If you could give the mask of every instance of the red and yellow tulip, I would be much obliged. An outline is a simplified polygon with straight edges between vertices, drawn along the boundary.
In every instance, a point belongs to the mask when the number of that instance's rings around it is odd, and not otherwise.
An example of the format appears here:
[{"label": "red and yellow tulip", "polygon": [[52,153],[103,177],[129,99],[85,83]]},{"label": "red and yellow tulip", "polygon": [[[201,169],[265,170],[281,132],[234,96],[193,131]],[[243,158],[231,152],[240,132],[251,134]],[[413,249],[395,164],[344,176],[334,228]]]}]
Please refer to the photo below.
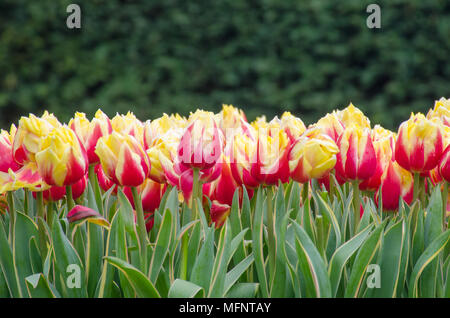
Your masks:
[{"label": "red and yellow tulip", "polygon": [[12,150],[12,145],[13,141],[16,131],[16,126],[12,124],[9,132],[5,130],[1,130],[0,135],[0,172],[7,172],[11,169],[16,172],[21,166],[14,160]]},{"label": "red and yellow tulip", "polygon": [[99,158],[101,164],[106,176],[116,184],[122,186],[131,186],[135,187],[142,184],[148,176],[151,166],[148,156],[138,141],[132,135],[123,135],[117,132],[113,131],[113,133],[107,136],[101,137],[98,141],[97,146],[95,151]]}]

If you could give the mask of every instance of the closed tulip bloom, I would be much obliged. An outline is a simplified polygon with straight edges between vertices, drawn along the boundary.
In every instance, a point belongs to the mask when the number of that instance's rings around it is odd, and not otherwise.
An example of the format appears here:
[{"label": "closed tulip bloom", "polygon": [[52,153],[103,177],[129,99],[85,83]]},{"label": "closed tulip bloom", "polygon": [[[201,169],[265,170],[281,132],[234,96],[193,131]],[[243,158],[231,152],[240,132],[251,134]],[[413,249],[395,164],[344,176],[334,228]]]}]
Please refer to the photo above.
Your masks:
[{"label": "closed tulip bloom", "polygon": [[332,111],[334,112],[328,114],[320,119],[317,123],[312,126],[314,126],[320,129],[322,132],[330,137],[336,142],[344,130],[344,125],[337,115],[336,111]]},{"label": "closed tulip bloom", "polygon": [[213,115],[202,111],[198,111],[191,115],[189,119],[190,123],[185,130],[182,136],[177,150],[179,161],[188,168],[208,169],[215,165],[215,164],[222,154],[223,142],[223,134],[218,128]]},{"label": "closed tulip bloom", "polygon": [[151,167],[148,156],[143,149],[140,143],[131,135],[123,135],[117,132],[113,131],[113,133],[107,136],[101,137],[98,141],[97,146],[95,151],[99,158],[101,164],[106,176],[116,184],[122,186],[136,187],[142,184],[148,176]]},{"label": "closed tulip bloom", "polygon": [[442,125],[438,118],[426,119],[424,115],[419,113],[415,115],[412,113],[410,119],[402,123],[399,128],[395,149],[395,159],[402,167],[409,171],[419,173],[425,172],[430,170],[437,166],[443,151],[444,142],[443,141],[443,130]]},{"label": "closed tulip bloom", "polygon": [[334,167],[336,163],[336,155],[339,150],[334,141],[328,136],[323,134],[319,129],[315,128],[313,129],[309,129],[299,138],[295,141],[288,155],[290,174],[292,179],[298,182],[303,183],[307,182],[313,178],[317,179],[322,178],[328,174]]},{"label": "closed tulip bloom", "polygon": [[364,114],[361,110],[356,107],[351,103],[350,102],[349,106],[342,110],[336,112],[337,117],[338,117],[344,126],[345,127],[353,125],[355,125],[359,126],[363,128],[371,128],[370,121]]},{"label": "closed tulip bloom", "polygon": [[256,154],[256,160],[254,160],[250,171],[252,176],[261,183],[268,185],[276,185],[280,181],[284,183],[288,182],[290,173],[288,159],[288,154],[290,147],[290,141],[283,129],[272,129],[259,129],[258,134]]},{"label": "closed tulip bloom", "polygon": [[376,158],[376,166],[375,170],[373,174],[370,178],[363,180],[359,185],[360,190],[367,191],[376,191],[380,186],[383,175],[386,173],[389,162],[394,160],[394,151],[396,134],[392,132],[377,125],[372,129],[372,133],[373,145],[375,150]]},{"label": "closed tulip bloom", "polygon": [[443,96],[440,100],[436,101],[435,102],[434,108],[429,110],[427,114],[427,119],[435,118],[439,118],[444,125],[446,126],[450,126],[450,99],[445,99]]},{"label": "closed tulip bloom", "polygon": [[61,126],[61,125],[54,115],[45,111],[42,117],[37,117],[31,113],[29,117],[22,117],[19,122],[18,128],[13,141],[13,157],[16,162],[22,165],[29,161],[35,161],[35,155],[39,148],[40,140],[47,135],[55,128]]},{"label": "closed tulip bloom", "polygon": [[85,114],[77,112],[74,118],[69,122],[69,126],[77,135],[84,146],[86,150],[90,165],[91,164],[99,163],[99,159],[95,152],[95,149],[98,139],[103,136],[110,134],[112,131],[112,127],[110,119],[99,109],[96,113],[94,118],[90,121],[87,119]]},{"label": "closed tulip bloom", "polygon": [[35,156],[38,169],[40,174],[46,183],[52,186],[62,186],[71,185],[84,177],[88,169],[88,161],[86,151],[73,131],[68,126],[62,126],[52,130],[49,134],[42,139],[40,145],[39,149]]},{"label": "closed tulip bloom", "polygon": [[187,123],[186,119],[178,114],[172,115],[163,114],[163,116],[152,121],[147,120],[144,124],[144,148],[148,149],[154,145],[158,140],[163,135],[171,131],[175,131],[180,135]]},{"label": "closed tulip bloom", "polygon": [[16,133],[16,129],[15,125],[11,125],[10,131],[9,132],[5,130],[1,130],[0,135],[0,172],[8,172],[9,168],[16,172],[21,166],[14,160],[12,153],[12,145],[15,133]]},{"label": "closed tulip bloom", "polygon": [[259,186],[260,182],[252,176],[251,171],[252,165],[256,159],[256,138],[250,135],[236,134],[233,139],[231,145],[230,162],[230,166],[232,174],[237,183],[241,185],[244,185],[248,188],[253,189]]},{"label": "closed tulip bloom", "polygon": [[306,128],[306,127],[301,119],[292,115],[291,113],[286,111],[282,115],[280,120],[281,122],[281,127],[287,135],[291,143],[292,143],[297,139],[305,132]]},{"label": "closed tulip bloom", "polygon": [[[166,191],[167,185],[165,184],[161,184],[152,180],[147,178],[144,183],[139,186],[137,190],[140,195],[142,202],[143,211],[149,213],[153,213],[157,208],[158,210],[162,197]],[[135,208],[135,203],[132,195],[131,188],[125,186],[124,192],[127,197],[134,208]]]},{"label": "closed tulip bloom", "polygon": [[139,143],[143,145],[144,125],[132,112],[127,112],[127,115],[116,114],[111,120],[112,130],[119,133],[123,135],[130,135],[134,137]]},{"label": "closed tulip bloom", "polygon": [[161,162],[161,156],[165,158],[170,162],[172,158],[176,157],[176,153],[181,137],[181,133],[177,130],[170,130],[166,133],[161,135],[155,139],[152,146],[146,150],[148,156],[151,163],[151,168],[149,178],[157,182],[162,183],[166,182],[166,177],[165,173],[164,168]]},{"label": "closed tulip bloom", "polygon": [[336,172],[343,180],[364,180],[369,178],[374,174],[377,163],[375,151],[372,140],[370,129],[354,125],[346,127],[338,140],[337,145],[339,149],[339,153],[337,155]]},{"label": "closed tulip bloom", "polygon": [[228,138],[228,134],[227,130],[232,131],[232,130],[241,128],[242,122],[248,122],[245,114],[242,110],[237,108],[232,105],[222,104],[222,111],[216,115],[216,120],[220,129]]},{"label": "closed tulip bloom", "polygon": [[[387,170],[386,174],[383,179],[381,184],[382,202],[383,209],[392,211],[398,209],[398,204],[401,196],[405,202],[409,204],[412,202],[413,196],[413,188],[414,182],[413,175],[408,171],[402,168],[398,163],[394,161],[390,161]],[[377,205],[379,200],[377,191],[375,194],[375,198]]]},{"label": "closed tulip bloom", "polygon": [[225,222],[231,211],[231,206],[227,204],[221,203],[215,200],[211,202],[211,207],[210,212],[211,222],[215,224],[215,228],[220,228]]}]

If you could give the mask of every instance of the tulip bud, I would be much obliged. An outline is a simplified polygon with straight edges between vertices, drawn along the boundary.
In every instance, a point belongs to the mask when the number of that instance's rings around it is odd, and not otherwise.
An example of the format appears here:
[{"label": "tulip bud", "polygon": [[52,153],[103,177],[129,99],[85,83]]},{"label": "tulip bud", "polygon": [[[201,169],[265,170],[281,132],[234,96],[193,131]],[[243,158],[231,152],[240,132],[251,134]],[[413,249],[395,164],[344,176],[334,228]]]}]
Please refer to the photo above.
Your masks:
[{"label": "tulip bud", "polygon": [[304,184],[313,178],[319,179],[325,177],[336,164],[336,155],[339,150],[334,141],[328,136],[323,134],[319,129],[315,128],[313,129],[309,129],[299,138],[293,144],[288,156],[290,173],[291,177],[296,181]]},{"label": "tulip bud", "polygon": [[11,127],[10,132],[1,129],[0,136],[0,172],[8,172],[9,169],[16,171],[22,166],[14,161],[12,154],[12,145],[15,133],[16,133],[16,128],[13,124]]},{"label": "tulip bud", "polygon": [[135,187],[141,185],[147,177],[151,168],[149,158],[138,141],[130,135],[123,135],[114,131],[112,134],[102,137],[98,140],[97,146],[95,151],[99,158],[101,164],[106,176],[116,184],[122,186],[131,186]]},{"label": "tulip bud", "polygon": [[110,134],[112,132],[112,128],[110,119],[99,109],[90,123],[85,114],[77,112],[74,118],[69,122],[69,126],[76,134],[84,146],[86,150],[89,161],[90,164],[94,164],[99,162],[99,158],[95,153],[95,149],[98,139],[103,136]]},{"label": "tulip bud", "polygon": [[438,167],[439,174],[445,181],[450,182],[450,145],[448,146],[447,146],[440,160]]},{"label": "tulip bud", "polygon": [[370,121],[363,113],[363,112],[356,107],[351,103],[350,103],[348,107],[343,110],[338,111],[336,114],[345,127],[352,125],[356,125],[361,127],[362,128],[366,128],[370,129]]},{"label": "tulip bud", "polygon": [[250,171],[253,163],[256,158],[256,143],[255,139],[257,139],[247,135],[236,134],[233,139],[231,146],[230,161],[230,167],[234,178],[238,184],[243,185],[251,189],[255,188],[259,186],[259,181],[252,176]]},{"label": "tulip bud", "polygon": [[29,161],[35,161],[35,155],[38,151],[41,138],[47,136],[54,128],[62,126],[61,125],[53,114],[49,114],[46,110],[41,118],[39,118],[32,114],[28,117],[23,117],[20,119],[16,134],[15,133],[13,144],[13,157],[16,162],[22,165]]},{"label": "tulip bud", "polygon": [[118,114],[111,119],[112,130],[119,133],[123,135],[130,135],[134,137],[139,143],[143,145],[143,136],[144,132],[143,123],[138,119],[136,117],[132,112],[128,112],[126,115],[122,115]]},{"label": "tulip bud", "polygon": [[146,121],[144,125],[144,148],[148,149],[154,145],[162,136],[170,132],[175,131],[177,135],[178,133],[180,136],[187,123],[186,119],[178,114],[167,116],[169,115],[165,114],[163,116],[152,121]]},{"label": "tulip bud", "polygon": [[306,128],[306,127],[301,119],[294,116],[289,112],[285,111],[281,117],[281,127],[287,135],[291,143],[291,144],[297,139],[305,132]]},{"label": "tulip bud", "polygon": [[337,115],[336,111],[332,112],[334,113],[330,113],[320,119],[314,126],[321,130],[322,132],[330,137],[336,142],[344,130],[344,126],[343,124]]},{"label": "tulip bud", "polygon": [[97,164],[95,167],[95,173],[96,173],[99,185],[104,192],[108,191],[111,187],[115,187],[113,191],[111,192],[115,195],[117,195],[118,186],[114,184],[114,182],[106,176],[102,168],[101,164]]},{"label": "tulip bud", "polygon": [[42,138],[39,149],[35,156],[38,169],[40,174],[46,183],[52,186],[64,186],[73,184],[83,177],[84,177],[88,169],[88,161],[86,151],[73,131],[68,126],[64,126],[53,129],[47,136]]},{"label": "tulip bud", "polygon": [[[413,175],[408,171],[402,168],[398,163],[394,161],[390,161],[388,165],[387,171],[381,184],[382,201],[383,209],[388,210],[397,210],[400,197],[402,197],[405,202],[409,204],[412,202],[413,196],[413,183],[414,185]],[[375,194],[375,200],[378,206],[378,190]]]},{"label": "tulip bud", "polygon": [[430,120],[426,119],[424,115],[419,113],[415,115],[412,113],[410,119],[402,123],[399,128],[395,149],[395,160],[404,168],[409,171],[420,173],[428,171],[434,168],[438,163],[443,151],[443,130],[438,119],[434,118]]},{"label": "tulip bud", "polygon": [[438,118],[440,119],[442,123],[446,126],[450,126],[450,99],[445,99],[443,96],[439,101],[435,101],[435,103],[434,108],[427,113],[427,119]]},{"label": "tulip bud", "polygon": [[385,129],[378,125],[376,125],[372,130],[372,142],[375,150],[376,158],[376,167],[373,174],[370,178],[363,180],[359,185],[360,190],[367,191],[376,191],[380,186],[383,175],[386,173],[389,162],[394,160],[395,133]]},{"label": "tulip bud", "polygon": [[222,226],[225,222],[231,210],[231,206],[230,205],[221,203],[217,201],[212,201],[210,213],[211,219],[212,222],[215,223],[215,227],[218,228]]},{"label": "tulip bud", "polygon": [[349,180],[364,180],[370,178],[374,173],[376,166],[376,156],[372,140],[370,129],[354,125],[351,126],[346,127],[338,140],[337,145],[339,149],[339,153],[337,155],[336,172],[342,179]]},{"label": "tulip bud", "polygon": [[217,115],[216,115],[219,128],[221,129],[227,139],[232,136],[229,136],[229,132],[240,129],[243,123],[247,123],[247,119],[245,113],[240,109],[233,107],[235,106],[223,104],[222,107],[222,111]]},{"label": "tulip bud", "polygon": [[205,112],[199,111],[191,115],[190,120],[189,118],[190,123],[183,133],[178,148],[178,157],[180,162],[187,167],[191,168],[206,169],[211,168],[221,156],[223,145],[223,136],[218,128],[213,116]]}]

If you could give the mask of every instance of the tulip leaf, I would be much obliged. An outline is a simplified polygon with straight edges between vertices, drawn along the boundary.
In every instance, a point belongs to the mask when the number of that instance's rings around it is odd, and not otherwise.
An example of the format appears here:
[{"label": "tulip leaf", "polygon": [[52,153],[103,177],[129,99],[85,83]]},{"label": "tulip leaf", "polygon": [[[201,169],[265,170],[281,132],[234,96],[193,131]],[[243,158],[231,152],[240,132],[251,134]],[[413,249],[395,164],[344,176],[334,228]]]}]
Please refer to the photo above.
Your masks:
[{"label": "tulip leaf", "polygon": [[305,280],[306,293],[306,297],[331,297],[331,285],[324,261],[322,257],[309,236],[304,229],[297,224],[293,222],[296,237],[295,242],[299,265],[299,269],[302,273]]},{"label": "tulip leaf", "polygon": [[225,282],[227,263],[229,259],[230,248],[231,234],[231,227],[228,219],[227,219],[221,229],[215,258],[213,268],[210,284],[210,287],[208,293],[208,297],[220,297],[223,295],[223,291]]},{"label": "tulip leaf", "polygon": [[421,275],[425,269],[439,254],[446,246],[450,240],[450,230],[446,230],[446,231],[442,233],[435,239],[430,243],[423,253],[419,258],[416,263],[411,274],[409,282],[409,297],[418,297],[419,295],[418,282]]},{"label": "tulip leaf", "polygon": [[42,273],[37,273],[39,274],[34,274],[27,277],[26,278],[26,284],[28,291],[29,295],[33,298],[54,298],[58,297],[52,289],[51,289],[48,281]]},{"label": "tulip leaf", "polygon": [[197,257],[196,257],[194,265],[192,269],[190,277],[190,281],[202,287],[207,294],[209,291],[209,287],[210,279],[209,275],[205,275],[205,273],[212,273],[214,261],[214,228],[212,227],[207,229],[206,230],[206,237],[201,248]]},{"label": "tulip leaf", "polygon": [[226,274],[225,281],[225,285],[223,295],[220,297],[224,297],[242,275],[249,267],[253,263],[254,259],[252,254],[251,254],[244,259],[231,270]]},{"label": "tulip leaf", "polygon": [[343,244],[335,251],[330,260],[330,264],[328,268],[328,271],[332,288],[332,295],[335,297],[337,294],[338,289],[341,279],[344,268],[347,263],[352,255],[356,252],[365,240],[373,226],[369,225],[350,240]]},{"label": "tulip leaf", "polygon": [[234,285],[233,285],[230,290],[225,297],[230,298],[234,298],[238,299],[245,298],[253,298],[255,297],[257,293],[259,288],[259,284],[257,283],[238,283]]},{"label": "tulip leaf", "polygon": [[[229,218],[231,226],[232,236],[234,237],[239,234],[242,230],[241,218],[239,210],[239,188],[236,188],[234,195],[230,213]],[[235,253],[232,255],[234,263],[237,264],[241,261],[246,257],[246,253],[243,239],[242,239]]]},{"label": "tulip leaf", "polygon": [[15,298],[22,297],[22,293],[18,280],[17,269],[14,265],[13,254],[6,235],[5,229],[0,218],[0,265],[7,285],[9,290],[10,295]]},{"label": "tulip leaf", "polygon": [[191,282],[180,279],[176,279],[173,283],[169,290],[168,297],[171,298],[203,298],[205,294],[205,292],[203,288]]},{"label": "tulip leaf", "polygon": [[367,268],[374,258],[380,246],[384,227],[386,220],[382,224],[375,228],[361,246],[356,256],[356,258],[353,264],[345,293],[345,297],[352,297],[356,298],[360,291],[364,276],[365,276]]},{"label": "tulip leaf", "polygon": [[143,273],[127,262],[123,260],[116,257],[109,256],[105,258],[107,261],[118,269],[123,273],[126,278],[138,297],[143,298],[160,298],[160,295],[150,280]]},{"label": "tulip leaf", "polygon": [[263,224],[263,219],[265,207],[265,201],[262,195],[262,187],[259,187],[256,196],[256,201],[252,232],[252,247],[253,253],[255,260],[255,265],[259,283],[260,283],[260,290],[263,298],[267,298],[269,294],[267,283],[267,277],[264,257],[263,232],[264,231]]}]

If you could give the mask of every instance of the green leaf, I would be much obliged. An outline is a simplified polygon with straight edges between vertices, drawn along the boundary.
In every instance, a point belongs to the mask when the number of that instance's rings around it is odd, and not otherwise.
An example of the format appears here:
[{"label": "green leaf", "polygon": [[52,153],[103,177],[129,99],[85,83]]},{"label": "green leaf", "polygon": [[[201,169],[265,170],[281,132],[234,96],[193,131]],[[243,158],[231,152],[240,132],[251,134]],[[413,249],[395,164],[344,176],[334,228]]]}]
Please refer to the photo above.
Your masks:
[{"label": "green leaf", "polygon": [[341,244],[341,232],[340,230],[338,221],[333,211],[330,207],[324,200],[321,196],[316,193],[314,197],[318,203],[319,209],[319,210],[324,217],[328,223],[331,223],[336,236],[336,248],[340,246]]},{"label": "green leaf", "polygon": [[419,258],[412,271],[409,282],[409,297],[419,297],[418,282],[420,277],[424,270],[439,254],[445,247],[448,243],[450,239],[450,230],[447,230],[439,235],[436,239],[431,242],[424,252]]},{"label": "green leaf", "polygon": [[[234,237],[239,234],[242,230],[241,217],[239,211],[239,188],[236,188],[234,195],[230,213],[229,218],[231,226],[232,236]],[[235,264],[236,264],[243,260],[246,256],[246,252],[243,239],[241,240],[239,245],[236,251],[232,256]]]},{"label": "green leaf", "polygon": [[208,293],[208,297],[220,297],[223,295],[223,291],[225,282],[227,263],[229,255],[229,248],[231,237],[231,231],[228,218],[221,229],[221,230],[215,259]]},{"label": "green leaf", "polygon": [[2,223],[0,217],[0,265],[11,296],[15,298],[22,297],[22,293],[20,287],[18,283],[17,269],[14,265],[13,254],[6,235],[5,230]]},{"label": "green leaf", "polygon": [[376,288],[372,289],[374,293],[373,296],[391,298],[400,296],[404,285],[405,273],[407,269],[409,250],[409,244],[408,231],[405,220],[401,219],[395,224],[387,229],[385,233],[381,249],[381,255],[380,272],[383,273],[381,276],[380,288]]},{"label": "green leaf", "polygon": [[258,291],[259,285],[258,283],[237,283],[232,287],[226,296],[228,298],[254,298],[256,295]]},{"label": "green leaf", "polygon": [[[52,245],[54,253],[55,262],[55,266],[62,276],[67,297],[87,297],[85,282],[85,272],[79,256],[71,243],[64,233],[58,220],[53,221],[52,236]],[[79,272],[80,276],[81,288],[69,288],[66,283],[69,276],[68,274],[73,275],[69,270],[69,265],[76,265],[80,270]]]},{"label": "green leaf", "polygon": [[256,201],[252,233],[252,247],[253,253],[255,260],[255,265],[259,283],[261,287],[260,290],[263,298],[267,298],[269,294],[267,283],[267,277],[264,258],[263,245],[263,218],[265,206],[264,201],[262,194],[262,187],[259,187],[257,191],[256,197]]},{"label": "green leaf", "polygon": [[331,297],[331,285],[324,261],[311,239],[304,229],[296,223],[292,223],[294,226],[296,238],[296,247],[300,268],[305,279],[307,293],[306,297]]},{"label": "green leaf", "polygon": [[48,282],[47,280],[42,273],[39,273],[26,277],[26,284],[28,291],[29,295],[33,298],[55,298],[57,297],[50,287]]},{"label": "green leaf", "polygon": [[367,268],[374,258],[379,247],[381,242],[384,226],[386,222],[385,220],[383,223],[376,228],[369,236],[362,245],[357,254],[355,260],[353,264],[345,293],[345,297],[352,297],[356,298],[360,291],[363,279],[366,273]]},{"label": "green leaf", "polygon": [[204,273],[212,273],[214,261],[214,228],[212,227],[206,230],[206,237],[198,255],[196,258],[194,265],[191,272],[190,279],[192,282],[200,286],[208,293],[209,291],[210,276]]},{"label": "green leaf", "polygon": [[163,216],[163,220],[159,229],[154,248],[153,254],[151,260],[149,272],[149,277],[152,282],[156,283],[159,273],[169,251],[172,239],[176,236],[176,229],[174,225],[172,212],[170,210],[166,210]]},{"label": "green leaf", "polygon": [[360,232],[350,240],[341,246],[336,250],[331,258],[329,268],[328,266],[328,271],[332,288],[332,296],[336,297],[341,278],[344,268],[348,261],[351,257],[359,248],[363,242],[364,242],[373,226],[371,225]]},{"label": "green leaf", "polygon": [[171,298],[203,298],[205,294],[205,292],[203,288],[191,282],[180,279],[176,279],[173,283],[169,290],[168,297]]},{"label": "green leaf", "polygon": [[152,283],[143,273],[127,262],[115,257],[107,256],[106,260],[122,272],[134,290],[137,296],[143,298],[160,298],[160,296],[154,285]]},{"label": "green leaf", "polygon": [[252,254],[251,254],[243,260],[238,264],[230,271],[226,274],[223,294],[221,297],[225,296],[232,287],[253,262],[255,260],[254,259]]},{"label": "green leaf", "polygon": [[95,295],[95,291],[98,283],[101,276],[104,251],[103,237],[102,232],[102,228],[94,223],[87,223],[87,254],[86,267],[88,283],[88,294],[91,298]]},{"label": "green leaf", "polygon": [[33,274],[33,271],[30,258],[30,247],[29,243],[32,237],[38,237],[38,230],[37,226],[31,218],[24,214],[16,211],[15,228],[14,232],[13,245],[13,249],[14,265],[17,270],[18,278],[21,288],[23,296],[25,296],[26,286],[25,278],[28,276]]}]

